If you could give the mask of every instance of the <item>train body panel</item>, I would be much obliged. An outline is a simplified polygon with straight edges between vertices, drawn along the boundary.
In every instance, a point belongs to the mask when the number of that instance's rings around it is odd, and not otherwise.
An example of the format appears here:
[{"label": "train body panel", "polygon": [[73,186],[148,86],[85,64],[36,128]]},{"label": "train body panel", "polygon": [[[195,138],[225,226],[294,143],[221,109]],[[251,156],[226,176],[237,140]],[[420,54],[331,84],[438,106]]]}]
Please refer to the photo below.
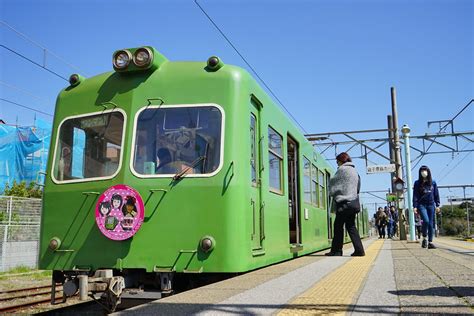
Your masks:
[{"label": "train body panel", "polygon": [[[149,272],[243,272],[329,247],[331,231],[328,227],[334,215],[328,212],[327,183],[333,171],[327,162],[312,147],[297,128],[245,70],[227,65],[214,71],[200,62],[170,62],[162,59],[157,68],[144,71],[106,73],[83,81],[62,91],[57,99],[52,140],[44,193],[39,263],[41,268],[54,270],[143,269]],[[108,237],[97,226],[114,213],[98,214],[102,206],[98,204],[108,189],[122,184],[135,190],[144,204],[143,222],[131,237],[121,240]],[[188,160],[188,166],[162,176],[159,172],[159,144],[166,144],[175,162],[191,152],[194,156]],[[126,215],[125,201],[121,200],[122,215],[116,215],[111,231],[124,222]],[[212,241],[212,249],[206,252],[200,243],[207,235]],[[196,162],[201,171],[194,171],[190,161]],[[94,177],[94,168],[107,175]],[[360,226],[367,225],[366,218],[358,221]],[[59,240],[57,245],[51,243],[54,238]],[[121,233],[129,233],[123,225]],[[186,172],[173,180],[180,171]]]}]

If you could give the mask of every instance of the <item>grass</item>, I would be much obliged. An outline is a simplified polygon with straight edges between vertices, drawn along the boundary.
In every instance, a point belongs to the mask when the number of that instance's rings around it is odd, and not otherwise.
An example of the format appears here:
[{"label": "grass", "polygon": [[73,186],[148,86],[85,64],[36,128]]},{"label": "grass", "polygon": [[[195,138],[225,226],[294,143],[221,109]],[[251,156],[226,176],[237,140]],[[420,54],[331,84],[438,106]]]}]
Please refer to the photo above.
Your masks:
[{"label": "grass", "polygon": [[30,267],[24,266],[19,266],[9,270],[6,272],[0,272],[0,279],[4,279],[8,278],[12,275],[19,277],[23,276],[27,276],[32,279],[37,280],[43,279],[46,277],[50,277],[51,275],[51,271],[47,270],[40,270],[34,269]]}]

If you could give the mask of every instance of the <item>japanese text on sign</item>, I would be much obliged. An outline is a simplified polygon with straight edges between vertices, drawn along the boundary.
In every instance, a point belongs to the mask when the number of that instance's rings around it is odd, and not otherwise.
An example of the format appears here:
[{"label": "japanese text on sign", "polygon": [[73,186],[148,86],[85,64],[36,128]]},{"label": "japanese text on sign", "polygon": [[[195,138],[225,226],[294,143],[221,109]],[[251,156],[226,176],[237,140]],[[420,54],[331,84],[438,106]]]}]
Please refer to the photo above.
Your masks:
[{"label": "japanese text on sign", "polygon": [[387,165],[377,165],[367,166],[367,174],[376,173],[390,173],[395,172],[395,164],[391,164]]}]

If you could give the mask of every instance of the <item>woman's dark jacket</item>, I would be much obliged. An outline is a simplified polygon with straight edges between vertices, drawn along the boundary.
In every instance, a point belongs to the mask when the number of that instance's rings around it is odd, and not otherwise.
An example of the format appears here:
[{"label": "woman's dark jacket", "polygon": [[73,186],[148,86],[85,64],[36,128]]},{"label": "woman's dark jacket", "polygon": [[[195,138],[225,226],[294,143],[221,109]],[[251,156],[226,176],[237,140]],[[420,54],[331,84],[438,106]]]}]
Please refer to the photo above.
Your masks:
[{"label": "woman's dark jacket", "polygon": [[[438,190],[436,182],[432,180],[432,185],[430,186],[425,183],[421,184],[419,180],[416,180],[414,184],[413,195],[413,207],[418,208],[420,204],[426,205],[430,205],[435,204],[438,208],[440,205],[440,199]],[[423,184],[423,186],[420,190],[420,188]]]}]

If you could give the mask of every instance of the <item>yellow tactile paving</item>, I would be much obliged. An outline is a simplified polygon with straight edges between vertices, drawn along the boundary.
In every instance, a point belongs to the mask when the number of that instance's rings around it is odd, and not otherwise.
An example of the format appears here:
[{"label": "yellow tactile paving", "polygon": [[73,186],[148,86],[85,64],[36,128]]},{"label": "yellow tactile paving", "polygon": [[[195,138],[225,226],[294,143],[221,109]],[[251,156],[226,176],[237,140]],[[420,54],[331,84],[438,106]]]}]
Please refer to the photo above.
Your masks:
[{"label": "yellow tactile paving", "polygon": [[342,266],[325,277],[317,283],[310,289],[290,302],[287,307],[279,312],[278,315],[319,315],[323,314],[340,315],[345,314],[348,310],[371,268],[379,252],[383,245],[384,240],[376,240],[366,251],[366,257],[356,257],[352,258]]}]

